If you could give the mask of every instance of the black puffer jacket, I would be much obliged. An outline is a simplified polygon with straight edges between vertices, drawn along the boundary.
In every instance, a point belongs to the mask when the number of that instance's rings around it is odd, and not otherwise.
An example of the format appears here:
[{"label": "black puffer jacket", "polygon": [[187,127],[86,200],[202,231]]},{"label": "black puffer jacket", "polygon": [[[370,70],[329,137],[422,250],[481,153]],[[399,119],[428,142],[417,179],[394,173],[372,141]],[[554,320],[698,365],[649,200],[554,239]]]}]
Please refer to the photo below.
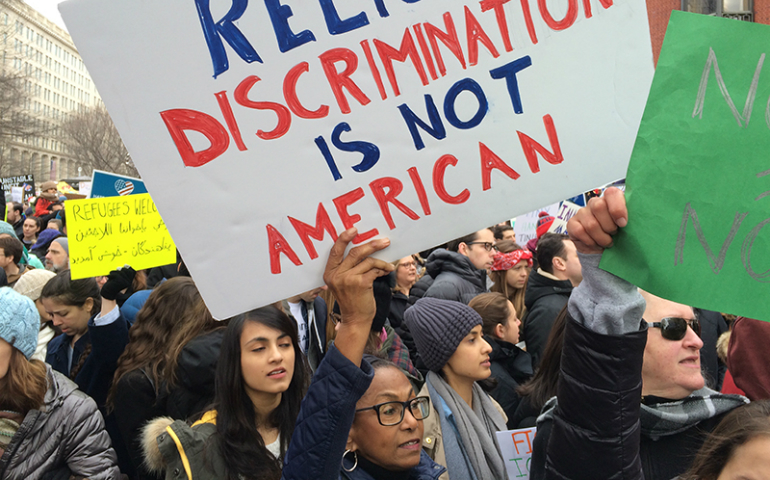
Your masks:
[{"label": "black puffer jacket", "polygon": [[487,272],[483,269],[477,269],[472,263],[469,258],[461,254],[443,249],[433,251],[427,260],[427,273],[435,280],[423,296],[461,302],[467,304],[476,296],[487,291]]},{"label": "black puffer jacket", "polygon": [[511,421],[520,401],[520,396],[515,392],[519,386],[533,376],[530,354],[510,343],[485,334],[484,338],[494,350],[490,353],[491,369],[491,377],[497,381],[497,385],[489,394],[498,402],[505,412],[509,422],[507,426],[510,430],[517,427]]},{"label": "black puffer jacket", "polygon": [[642,319],[645,303],[635,286],[598,268],[601,255],[579,255],[583,271],[583,281],[570,296],[557,397],[547,402],[538,420],[530,473],[530,479],[623,479],[670,480],[682,474],[688,467],[705,437],[724,414],[748,401],[736,395],[723,395],[706,388],[693,392],[687,397],[675,400],[647,396],[642,400],[642,367],[647,339],[647,323]]},{"label": "black puffer jacket", "polygon": [[522,337],[532,358],[533,368],[536,369],[538,365],[554,322],[558,314],[567,303],[573,288],[572,284],[567,280],[560,281],[548,278],[537,271],[532,271],[528,279],[525,297],[525,305],[527,313],[523,323]]},{"label": "black puffer jacket", "polygon": [[424,296],[428,289],[433,285],[434,279],[430,275],[426,273],[414,284],[410,291],[409,296],[409,306],[413,305],[418,300]]},{"label": "black puffer jacket", "polygon": [[701,327],[701,338],[704,344],[700,351],[701,363],[706,381],[706,385],[717,391],[721,391],[723,380],[728,367],[718,358],[716,345],[719,338],[722,334],[728,331],[728,326],[721,314],[717,312],[694,308],[696,316],[700,321]]},{"label": "black puffer jacket", "polygon": [[[643,479],[640,456],[640,402],[642,386],[641,377],[642,360],[647,337],[645,321],[639,331],[617,336],[598,334],[568,318],[562,356],[570,361],[563,361],[558,391],[559,402],[553,411],[552,421],[538,422],[538,430],[534,442],[530,479],[581,479],[624,480]],[[590,454],[591,461],[575,461],[575,456]],[[549,454],[546,460],[546,446]]]},{"label": "black puffer jacket", "polygon": [[[546,405],[537,425],[538,429],[534,442],[530,478],[534,480],[547,479],[624,479],[668,480],[676,478],[687,470],[706,437],[730,410],[743,404],[745,399],[736,395],[723,395],[705,388],[680,401],[644,396],[644,404],[654,409],[659,405],[677,405],[684,402],[701,403],[703,410],[712,410],[707,419],[687,425],[683,423],[679,430],[653,435],[645,432],[660,427],[653,416],[644,414],[641,399],[641,369],[646,341],[646,322],[642,321],[643,330],[618,336],[603,335],[590,330],[568,318],[563,355],[569,362],[563,361],[558,394],[558,405],[553,398]],[[583,460],[586,455],[590,455],[590,461]]]}]

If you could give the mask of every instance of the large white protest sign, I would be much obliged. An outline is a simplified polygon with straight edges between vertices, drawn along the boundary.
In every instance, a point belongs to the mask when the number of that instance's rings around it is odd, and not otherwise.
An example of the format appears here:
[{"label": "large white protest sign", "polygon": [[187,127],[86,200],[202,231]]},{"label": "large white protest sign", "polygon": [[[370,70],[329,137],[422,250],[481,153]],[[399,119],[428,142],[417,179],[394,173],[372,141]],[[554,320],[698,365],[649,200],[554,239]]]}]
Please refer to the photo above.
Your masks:
[{"label": "large white protest sign", "polygon": [[654,71],[644,0],[262,0],[70,0],[59,8],[106,105],[212,313],[221,318],[321,285],[324,261],[336,233],[354,224],[360,231],[357,241],[388,235],[393,243],[382,255],[393,260],[623,176]]}]

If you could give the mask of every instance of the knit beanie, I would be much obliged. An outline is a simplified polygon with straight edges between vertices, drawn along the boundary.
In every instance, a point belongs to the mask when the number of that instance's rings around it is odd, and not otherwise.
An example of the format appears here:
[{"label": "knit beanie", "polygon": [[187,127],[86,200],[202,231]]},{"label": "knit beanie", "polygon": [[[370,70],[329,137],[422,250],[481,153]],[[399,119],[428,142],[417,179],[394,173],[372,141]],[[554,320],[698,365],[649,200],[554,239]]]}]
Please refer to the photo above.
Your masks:
[{"label": "knit beanie", "polygon": [[45,181],[41,186],[41,192],[44,192],[49,189],[53,188],[57,188],[57,183],[54,181]]},{"label": "knit beanie", "polygon": [[43,246],[47,249],[53,239],[54,239],[62,235],[58,230],[52,229],[46,229],[41,231],[38,235],[36,243],[31,247],[34,249]]},{"label": "knit beanie", "polygon": [[59,244],[64,249],[68,256],[69,254],[68,239],[69,238],[61,236],[56,238],[55,238],[52,243],[55,242]]},{"label": "knit beanie", "polygon": [[56,274],[48,270],[36,269],[32,269],[24,273],[15,284],[13,288],[15,291],[32,300],[33,302],[40,298],[43,287],[45,286],[50,279],[56,276]]},{"label": "knit beanie", "polygon": [[425,364],[430,370],[436,372],[440,371],[456,350],[460,343],[474,327],[482,324],[482,317],[474,310],[461,302],[425,297],[420,299],[411,307],[407,309],[404,315],[404,319],[414,339],[417,350]]},{"label": "knit beanie", "polygon": [[548,228],[549,229],[553,223],[555,218],[544,211],[539,213],[539,218],[536,225],[536,234],[538,239],[544,234],[548,232]]},{"label": "knit beanie", "polygon": [[12,237],[16,237],[16,234],[14,228],[8,223],[4,221],[0,221],[0,234],[8,234],[12,236]]},{"label": "knit beanie", "polygon": [[35,351],[40,327],[40,318],[39,313],[33,301],[9,288],[0,288],[0,337],[12,346],[22,352],[29,361]]}]

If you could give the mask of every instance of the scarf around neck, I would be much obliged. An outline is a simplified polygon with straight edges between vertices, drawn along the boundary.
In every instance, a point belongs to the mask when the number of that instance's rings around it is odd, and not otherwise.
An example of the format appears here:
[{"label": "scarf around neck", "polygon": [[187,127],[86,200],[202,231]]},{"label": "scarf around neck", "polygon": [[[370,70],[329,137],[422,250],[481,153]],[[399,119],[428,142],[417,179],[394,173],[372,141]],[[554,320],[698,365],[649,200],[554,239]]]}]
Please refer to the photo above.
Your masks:
[{"label": "scarf around neck", "polygon": [[722,394],[705,387],[680,400],[641,406],[640,419],[642,434],[654,438],[677,434],[703,421],[725,413],[741,405],[748,403],[748,399],[739,395],[732,395]]},{"label": "scarf around neck", "polygon": [[505,430],[507,425],[490,398],[477,384],[473,384],[473,409],[471,409],[455,390],[435,372],[428,372],[427,381],[446,404],[452,413],[459,437],[458,442],[464,450],[475,472],[477,478],[481,479],[496,478],[506,478],[506,471],[504,461],[497,445],[495,432]]}]

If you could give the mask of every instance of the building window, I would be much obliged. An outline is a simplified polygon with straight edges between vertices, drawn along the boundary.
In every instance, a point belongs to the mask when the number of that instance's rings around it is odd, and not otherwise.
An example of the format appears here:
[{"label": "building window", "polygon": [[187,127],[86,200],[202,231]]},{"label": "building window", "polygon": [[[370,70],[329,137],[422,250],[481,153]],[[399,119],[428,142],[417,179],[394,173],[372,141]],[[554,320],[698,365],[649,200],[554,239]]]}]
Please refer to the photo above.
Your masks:
[{"label": "building window", "polygon": [[745,21],[754,21],[753,14],[753,0],[682,0],[681,6],[683,11],[732,18]]}]

